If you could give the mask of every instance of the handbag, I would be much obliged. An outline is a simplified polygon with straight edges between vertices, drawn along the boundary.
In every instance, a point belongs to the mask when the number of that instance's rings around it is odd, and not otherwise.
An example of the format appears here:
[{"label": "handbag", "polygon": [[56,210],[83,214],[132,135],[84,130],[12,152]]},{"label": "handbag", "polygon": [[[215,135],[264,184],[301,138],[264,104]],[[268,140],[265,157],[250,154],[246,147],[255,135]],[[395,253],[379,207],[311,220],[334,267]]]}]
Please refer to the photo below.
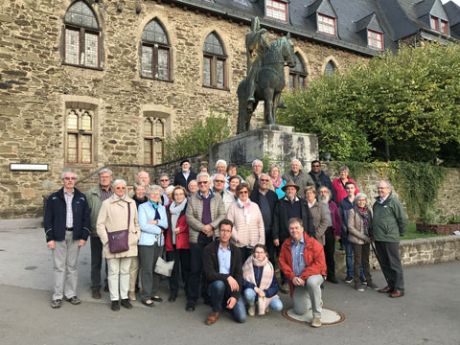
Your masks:
[{"label": "handbag", "polygon": [[157,260],[155,267],[155,273],[168,277],[170,277],[171,276],[174,265],[174,260],[172,261],[166,261],[161,257],[160,256]]},{"label": "handbag", "polygon": [[127,229],[111,232],[106,231],[108,235],[108,239],[109,249],[110,253],[115,254],[127,251],[129,250],[129,243],[128,239],[129,235],[130,213],[130,203],[128,203],[128,222]]}]

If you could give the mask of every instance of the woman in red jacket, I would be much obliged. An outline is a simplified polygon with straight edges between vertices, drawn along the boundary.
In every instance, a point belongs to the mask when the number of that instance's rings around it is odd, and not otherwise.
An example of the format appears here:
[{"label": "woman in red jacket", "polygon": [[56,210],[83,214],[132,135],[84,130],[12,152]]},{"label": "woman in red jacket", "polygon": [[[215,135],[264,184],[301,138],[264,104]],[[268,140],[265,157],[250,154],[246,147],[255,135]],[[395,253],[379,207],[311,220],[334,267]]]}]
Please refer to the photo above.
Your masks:
[{"label": "woman in red jacket", "polygon": [[187,193],[184,187],[180,186],[176,186],[172,193],[172,199],[173,201],[168,207],[169,227],[166,233],[165,245],[167,254],[167,261],[175,260],[172,274],[169,280],[170,295],[168,299],[169,302],[174,302],[177,298],[179,287],[179,277],[180,275],[185,285],[185,291],[188,291],[187,287],[188,277],[190,270],[189,228],[186,221]]},{"label": "woman in red jacket", "polygon": [[346,191],[345,186],[348,182],[353,183],[355,186],[355,195],[359,194],[359,189],[356,183],[353,179],[349,177],[349,168],[346,166],[342,166],[339,170],[339,177],[333,180],[332,182],[332,186],[334,190],[335,194],[335,200],[334,200],[339,207],[341,202],[341,201],[348,196]]}]

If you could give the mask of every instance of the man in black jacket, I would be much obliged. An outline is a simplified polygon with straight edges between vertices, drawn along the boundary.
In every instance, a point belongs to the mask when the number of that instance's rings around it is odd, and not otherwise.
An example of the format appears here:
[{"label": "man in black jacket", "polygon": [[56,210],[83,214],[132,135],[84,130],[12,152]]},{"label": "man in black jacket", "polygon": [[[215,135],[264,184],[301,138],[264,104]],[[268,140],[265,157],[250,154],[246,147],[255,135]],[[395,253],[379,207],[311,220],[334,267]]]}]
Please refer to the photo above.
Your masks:
[{"label": "man in black jacket", "polygon": [[203,255],[203,259],[204,271],[209,285],[208,291],[212,308],[212,312],[207,317],[206,324],[211,325],[217,322],[224,308],[227,308],[231,313],[235,321],[241,323],[245,322],[247,317],[244,303],[241,297],[242,281],[242,265],[240,251],[237,247],[230,242],[233,227],[233,223],[229,219],[224,219],[219,224],[220,237],[205,247]]},{"label": "man in black jacket", "polygon": [[264,223],[265,233],[265,241],[269,256],[269,258],[273,265],[275,265],[275,257],[273,239],[272,235],[273,229],[273,216],[276,204],[277,204],[278,200],[277,194],[274,191],[270,190],[270,177],[267,173],[262,173],[259,177],[258,184],[258,188],[254,189],[250,196],[251,201],[252,201],[258,205],[261,211]]},{"label": "man in black jacket", "polygon": [[189,159],[183,159],[180,164],[181,170],[175,176],[173,184],[175,186],[179,185],[182,186],[188,190],[188,185],[191,180],[195,180],[197,175],[191,169],[191,165]]},{"label": "man in black jacket", "polygon": [[80,248],[84,246],[90,233],[90,210],[85,195],[76,189],[75,185],[77,177],[76,174],[70,171],[66,171],[62,175],[64,186],[58,191],[50,195],[46,201],[44,221],[45,234],[48,248],[52,251],[54,266],[54,291],[51,303],[51,308],[57,308],[61,307],[63,298],[75,305],[80,304],[81,300],[77,296],[76,292],[78,275],[78,257]]},{"label": "man in black jacket", "polygon": [[[310,236],[315,237],[315,230],[311,213],[308,206],[305,201],[298,198],[297,195],[299,191],[299,186],[292,181],[288,181],[282,189],[287,195],[277,203],[275,208],[273,222],[273,241],[277,254],[278,255],[284,241],[289,238],[289,220],[292,218],[297,218],[302,219],[304,231],[308,233]],[[288,281],[281,272],[281,281],[282,285],[280,290],[286,294],[288,291]]]},{"label": "man in black jacket", "polygon": [[318,193],[321,186],[325,186],[331,191],[332,195],[332,196],[331,200],[335,200],[335,192],[333,188],[332,187],[332,183],[330,177],[324,173],[321,169],[321,163],[319,160],[315,160],[311,162],[311,169],[309,173],[309,174],[314,182]]}]

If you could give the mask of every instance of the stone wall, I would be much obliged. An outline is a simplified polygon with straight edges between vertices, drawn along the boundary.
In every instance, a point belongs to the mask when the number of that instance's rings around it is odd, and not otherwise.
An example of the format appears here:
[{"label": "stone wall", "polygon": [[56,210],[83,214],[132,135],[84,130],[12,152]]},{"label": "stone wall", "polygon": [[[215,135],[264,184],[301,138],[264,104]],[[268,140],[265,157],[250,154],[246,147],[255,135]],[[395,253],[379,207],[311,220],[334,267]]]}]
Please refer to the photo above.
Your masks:
[{"label": "stone wall", "polygon": [[[13,218],[34,216],[41,213],[42,196],[60,186],[59,175],[64,167],[72,167],[84,178],[103,166],[112,164],[143,165],[143,120],[146,112],[156,112],[167,119],[166,136],[172,136],[188,126],[190,122],[208,116],[211,112],[228,115],[231,123],[235,126],[237,109],[236,87],[246,72],[244,37],[250,27],[246,24],[236,23],[213,16],[152,1],[123,0],[123,7],[117,7],[119,1],[89,1],[98,18],[102,30],[103,48],[101,69],[88,69],[62,64],[63,18],[72,1],[38,0],[13,0],[0,2],[0,134],[0,218]],[[172,49],[173,81],[169,82],[140,78],[139,45],[143,27],[154,18],[158,18],[167,30]],[[68,164],[65,160],[65,109],[69,104],[86,106],[94,110],[95,120],[93,135],[93,161],[89,164]],[[294,39],[295,47],[306,63],[309,81],[322,74],[327,61],[332,58],[340,70],[367,58],[349,51],[307,40]],[[214,31],[221,37],[227,54],[228,89],[223,90],[202,87],[203,45],[206,36]],[[9,163],[49,163],[49,172],[10,172]],[[140,4],[141,12],[137,15],[136,4]],[[274,38],[278,35],[272,32],[270,37]]]},{"label": "stone wall", "polygon": [[[441,236],[439,237],[422,239],[406,240],[400,242],[400,253],[402,264],[405,266],[440,263],[445,262],[460,260],[460,236]],[[336,272],[344,276],[346,272],[345,259],[345,255],[344,251],[336,251],[335,259],[336,261]],[[373,252],[372,251],[370,258],[370,264],[372,269],[380,269],[378,262]]]}]

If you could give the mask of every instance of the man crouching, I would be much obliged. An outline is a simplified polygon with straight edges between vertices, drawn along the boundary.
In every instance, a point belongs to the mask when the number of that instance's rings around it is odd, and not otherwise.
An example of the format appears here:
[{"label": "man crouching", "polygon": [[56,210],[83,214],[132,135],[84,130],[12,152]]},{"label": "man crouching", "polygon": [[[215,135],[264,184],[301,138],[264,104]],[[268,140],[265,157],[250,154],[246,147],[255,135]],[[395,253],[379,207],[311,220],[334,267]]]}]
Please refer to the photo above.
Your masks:
[{"label": "man crouching", "polygon": [[293,300],[293,308],[295,313],[299,315],[303,315],[307,313],[312,313],[313,317],[311,324],[312,327],[321,327],[322,298],[321,285],[324,281],[326,274],[326,265],[323,247],[317,240],[310,236],[305,232],[300,219],[292,217],[289,221],[289,229],[290,237],[283,243],[279,259],[279,265],[286,278],[289,279],[290,293]]},{"label": "man crouching", "polygon": [[230,242],[232,232],[233,224],[229,219],[225,219],[220,222],[218,226],[220,237],[205,247],[203,255],[203,263],[204,269],[208,283],[208,292],[210,299],[212,311],[207,317],[206,324],[211,325],[216,323],[225,307],[230,311],[235,321],[241,323],[245,322],[247,317],[245,306],[240,294],[242,285],[242,266],[240,250]]}]

